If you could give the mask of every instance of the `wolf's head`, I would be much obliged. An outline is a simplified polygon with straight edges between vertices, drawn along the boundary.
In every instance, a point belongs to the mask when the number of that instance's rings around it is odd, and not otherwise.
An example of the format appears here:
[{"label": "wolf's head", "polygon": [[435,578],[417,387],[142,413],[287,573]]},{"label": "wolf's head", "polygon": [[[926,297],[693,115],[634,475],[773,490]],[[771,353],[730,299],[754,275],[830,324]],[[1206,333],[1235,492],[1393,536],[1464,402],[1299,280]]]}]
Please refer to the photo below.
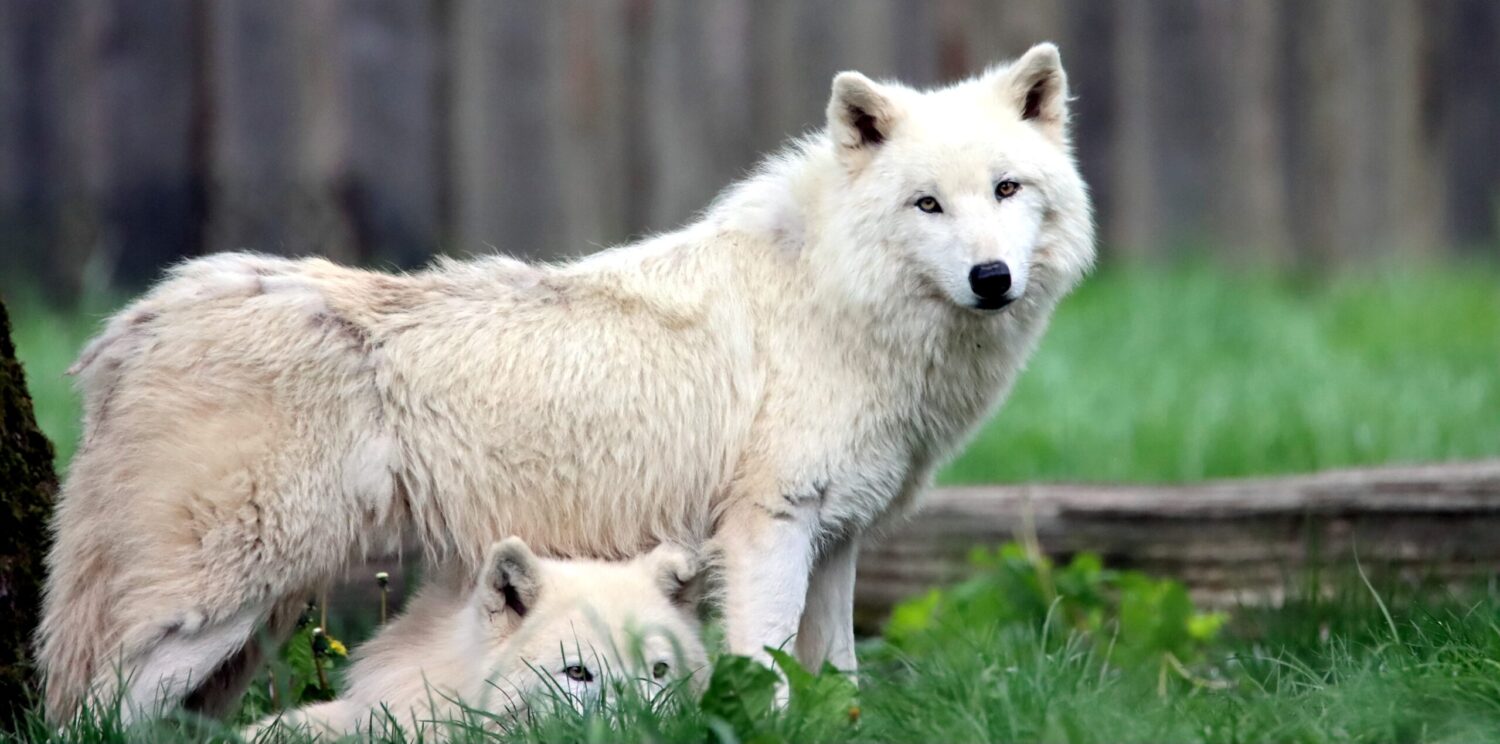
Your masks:
[{"label": "wolf's head", "polygon": [[1068,129],[1068,84],[1055,46],[1041,43],[1013,63],[943,89],[920,91],[892,83],[878,83],[854,71],[835,76],[828,112],[828,129],[840,168],[832,217],[835,229],[852,239],[841,253],[839,271],[865,277],[864,287],[877,292],[905,289],[981,313],[997,311],[1031,293],[1058,295],[1070,288],[1093,261],[1092,226],[1087,192],[1072,158]]},{"label": "wolf's head", "polygon": [[551,560],[536,557],[522,540],[513,536],[492,546],[471,602],[490,631],[488,646],[475,655],[489,670],[490,683],[505,694],[507,704],[520,704],[539,693],[563,693],[573,705],[581,707],[605,697],[620,684],[636,685],[648,698],[664,686],[687,678],[698,684],[707,662],[696,614],[699,562],[681,547],[664,545],[631,561]]}]

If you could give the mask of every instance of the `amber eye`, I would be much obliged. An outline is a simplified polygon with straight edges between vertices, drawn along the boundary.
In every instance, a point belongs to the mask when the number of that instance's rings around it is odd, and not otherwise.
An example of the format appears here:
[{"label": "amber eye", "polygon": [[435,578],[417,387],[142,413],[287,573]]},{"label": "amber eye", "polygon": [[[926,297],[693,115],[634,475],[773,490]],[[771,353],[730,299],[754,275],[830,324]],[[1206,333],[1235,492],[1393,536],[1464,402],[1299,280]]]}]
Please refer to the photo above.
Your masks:
[{"label": "amber eye", "polygon": [[1012,180],[1003,180],[996,185],[995,192],[997,199],[1005,199],[1014,195],[1021,189],[1021,185],[1017,182]]},{"label": "amber eye", "polygon": [[922,211],[926,213],[941,213],[943,210],[941,204],[934,198],[930,196],[925,196],[920,198],[915,202],[915,206]]},{"label": "amber eye", "polygon": [[668,673],[670,668],[668,662],[656,662],[652,668],[652,675],[654,679],[663,679]]},{"label": "amber eye", "polygon": [[586,667],[579,665],[566,666],[563,671],[566,677],[574,681],[587,682],[593,681],[594,677],[591,671]]}]

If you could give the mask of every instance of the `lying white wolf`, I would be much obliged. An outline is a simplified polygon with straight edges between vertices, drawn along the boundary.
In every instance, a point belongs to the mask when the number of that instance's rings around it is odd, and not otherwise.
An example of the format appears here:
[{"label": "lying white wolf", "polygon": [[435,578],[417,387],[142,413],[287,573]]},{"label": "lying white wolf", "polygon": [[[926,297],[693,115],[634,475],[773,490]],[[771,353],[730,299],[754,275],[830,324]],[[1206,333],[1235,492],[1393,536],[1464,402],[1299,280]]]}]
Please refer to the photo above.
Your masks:
[{"label": "lying white wolf", "polygon": [[1092,263],[1091,205],[1069,150],[1066,81],[1055,47],[1041,44],[1012,64],[947,88],[924,92],[846,72],[834,78],[826,130],[799,141],[720,197],[700,220],[684,229],[559,266],[531,266],[503,258],[448,262],[412,275],[390,275],[307,261],[228,253],[190,261],[113,319],[75,365],[85,399],[85,433],[58,505],[40,651],[51,714],[65,718],[90,688],[105,694],[123,670],[132,707],[149,709],[197,693],[205,708],[239,693],[252,631],[352,564],[410,538],[476,575],[486,548],[499,536],[515,533],[549,554],[626,558],[665,540],[694,545],[710,538],[721,555],[728,650],[753,655],[790,641],[803,663],[853,669],[852,596],[857,542],[879,519],[909,509],[935,469],[1001,402],[1057,305]]},{"label": "lying white wolf", "polygon": [[401,726],[408,737],[418,732],[443,740],[448,733],[443,722],[466,721],[466,708],[481,712],[475,723],[501,725],[526,709],[535,695],[562,695],[579,708],[610,694],[612,683],[635,684],[648,700],[667,685],[686,681],[701,686],[708,665],[695,608],[698,563],[679,548],[664,546],[626,563],[537,559],[522,540],[512,537],[492,547],[477,585],[470,587],[443,582],[424,588],[407,612],[360,649],[345,683],[348,690],[335,701],[303,707],[257,725],[257,730],[275,723],[320,734],[387,734],[391,723]]}]

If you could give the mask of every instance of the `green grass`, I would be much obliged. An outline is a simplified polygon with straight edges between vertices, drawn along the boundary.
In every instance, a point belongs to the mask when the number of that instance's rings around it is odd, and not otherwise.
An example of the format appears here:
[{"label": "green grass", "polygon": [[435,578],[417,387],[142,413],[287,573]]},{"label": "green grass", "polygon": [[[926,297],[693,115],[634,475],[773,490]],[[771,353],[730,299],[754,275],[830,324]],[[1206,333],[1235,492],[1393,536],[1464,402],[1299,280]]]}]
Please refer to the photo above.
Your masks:
[{"label": "green grass", "polygon": [[59,469],[64,468],[75,450],[80,429],[81,401],[65,372],[76,359],[79,351],[98,330],[117,302],[112,300],[97,300],[86,309],[60,311],[33,297],[23,296],[5,296],[18,357],[24,368],[38,424],[55,445]]},{"label": "green grass", "polygon": [[[1187,480],[1397,462],[1500,456],[1500,269],[1487,266],[1352,272],[1321,280],[1198,268],[1109,270],[1091,278],[1065,302],[1009,401],[941,478],[951,483],[1045,480]],[[62,313],[23,298],[10,308],[20,355],[27,368],[42,427],[55,441],[63,464],[71,454],[77,435],[78,403],[64,372],[112,305],[99,300],[86,312]]]},{"label": "green grass", "polygon": [[[1381,614],[1364,601],[1357,610],[1319,605],[1283,610],[1261,621],[1278,625],[1266,636],[1236,635],[1211,650],[1203,674],[1229,688],[1216,691],[1171,678],[1162,695],[1159,676],[1107,667],[1096,645],[1071,636],[1056,646],[1043,643],[1039,631],[958,628],[950,645],[929,657],[905,661],[897,674],[877,673],[867,698],[873,740],[1122,742],[1201,741],[1491,741],[1500,739],[1500,637],[1496,630],[1496,607],[1492,597],[1478,604],[1426,602],[1397,621],[1402,640],[1393,639]],[[1326,626],[1327,641],[1317,640]]]},{"label": "green grass", "polygon": [[[822,701],[794,696],[791,712],[760,710],[733,724],[706,712],[697,697],[686,693],[651,704],[633,697],[582,715],[565,708],[542,714],[503,734],[461,736],[460,741],[529,742],[583,741],[598,742],[980,741],[1139,742],[1418,742],[1500,742],[1500,589],[1454,592],[1382,587],[1389,620],[1364,584],[1351,578],[1338,596],[1294,603],[1280,610],[1240,609],[1226,630],[1180,672],[1112,653],[1118,632],[1110,620],[1093,633],[1071,630],[1053,614],[1041,622],[968,622],[938,629],[934,640],[912,651],[877,640],[863,646],[858,723],[849,722],[850,698],[839,689],[821,688]],[[178,720],[128,732],[113,724],[85,725],[62,733],[33,721],[24,741],[94,742],[235,740],[233,729],[216,723]]]},{"label": "green grass", "polygon": [[1062,307],[1007,404],[942,476],[949,483],[1063,480],[1189,481],[1205,478],[1307,471],[1342,466],[1500,456],[1500,272],[1491,267],[1458,268],[1354,273],[1317,281],[1203,269],[1113,271],[1092,278]]}]

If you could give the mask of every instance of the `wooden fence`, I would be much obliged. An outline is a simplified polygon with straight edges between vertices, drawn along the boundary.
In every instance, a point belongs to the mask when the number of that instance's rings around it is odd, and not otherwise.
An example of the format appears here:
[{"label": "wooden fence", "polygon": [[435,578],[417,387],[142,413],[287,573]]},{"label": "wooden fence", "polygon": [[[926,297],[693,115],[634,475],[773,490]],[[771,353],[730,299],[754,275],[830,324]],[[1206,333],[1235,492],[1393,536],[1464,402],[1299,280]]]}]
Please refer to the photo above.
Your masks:
[{"label": "wooden fence", "polygon": [[568,255],[680,223],[765,152],[795,133],[820,125],[831,74],[848,67],[925,85],[967,75],[1045,38],[1059,42],[1073,83],[1079,156],[1097,197],[1107,257],[1207,252],[1235,260],[1329,264],[1494,250],[1500,183],[1500,2],[1482,0],[547,0],[0,0],[0,270],[67,296],[89,270],[139,284],[176,257],[238,247],[410,267],[436,251]]}]

